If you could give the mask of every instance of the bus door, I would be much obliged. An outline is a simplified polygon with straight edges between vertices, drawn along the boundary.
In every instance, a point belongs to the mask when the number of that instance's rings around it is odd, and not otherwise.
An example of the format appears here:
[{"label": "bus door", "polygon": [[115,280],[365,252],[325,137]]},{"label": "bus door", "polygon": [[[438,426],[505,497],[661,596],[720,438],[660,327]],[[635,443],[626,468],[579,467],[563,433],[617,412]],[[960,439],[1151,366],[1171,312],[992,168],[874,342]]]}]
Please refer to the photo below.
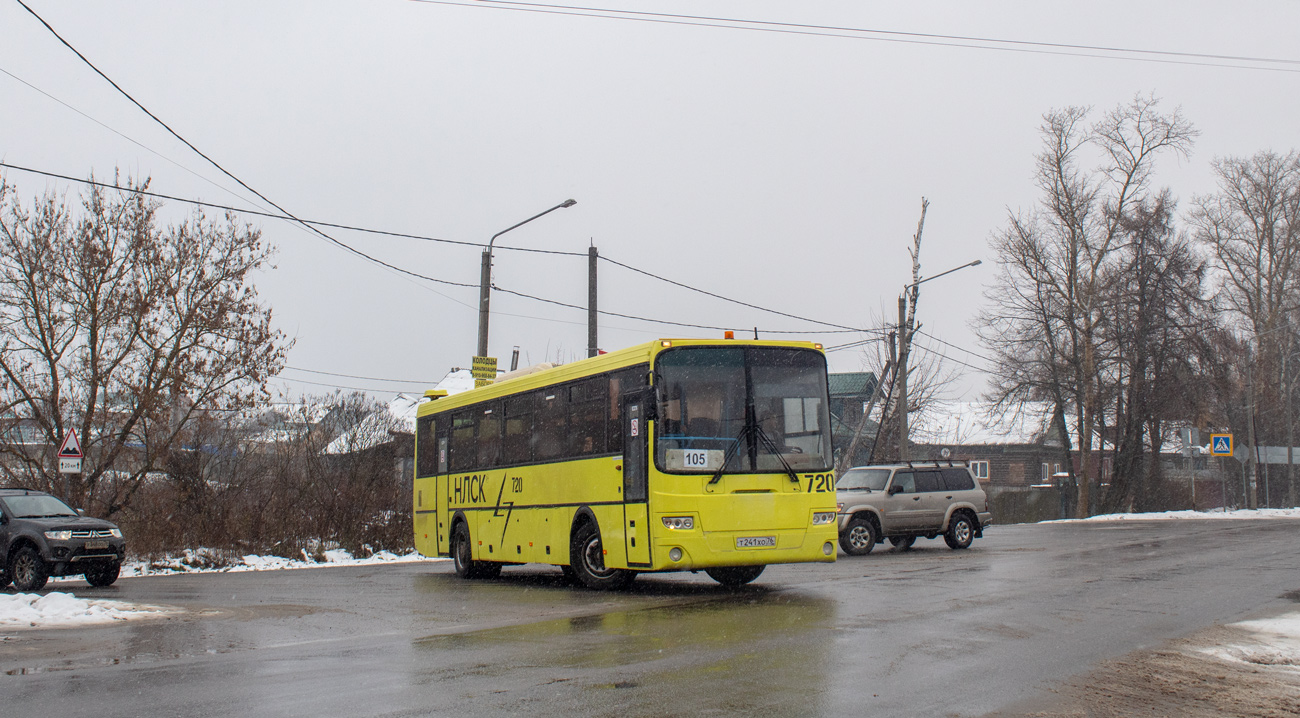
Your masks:
[{"label": "bus door", "polygon": [[449,415],[444,415],[448,417],[438,423],[439,430],[437,434],[437,475],[435,481],[436,485],[434,506],[435,510],[436,548],[439,555],[449,553],[449,518],[448,507],[449,477],[448,473],[449,461],[449,433],[445,427],[450,424]]},{"label": "bus door", "polygon": [[653,399],[653,390],[648,389],[629,393],[622,398],[623,452],[623,467],[624,533],[629,566],[650,566],[650,530],[648,508],[648,433],[646,404]]}]

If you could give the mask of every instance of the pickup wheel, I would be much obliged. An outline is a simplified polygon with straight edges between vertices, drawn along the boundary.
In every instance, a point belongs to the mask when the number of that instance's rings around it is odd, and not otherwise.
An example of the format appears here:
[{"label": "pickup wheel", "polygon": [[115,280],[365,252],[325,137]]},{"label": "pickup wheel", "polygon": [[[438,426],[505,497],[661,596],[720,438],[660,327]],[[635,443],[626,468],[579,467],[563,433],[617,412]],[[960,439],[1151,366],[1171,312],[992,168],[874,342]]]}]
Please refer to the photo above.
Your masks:
[{"label": "pickup wheel", "polygon": [[860,556],[870,554],[878,540],[878,535],[874,525],[870,520],[860,517],[854,517],[840,534],[839,539],[840,546],[848,555]]},{"label": "pickup wheel", "polygon": [[45,586],[49,577],[48,568],[36,550],[29,546],[20,549],[13,557],[10,564],[9,573],[15,588],[21,592],[35,591],[39,590]]},{"label": "pickup wheel", "polygon": [[85,579],[91,586],[98,587],[104,587],[113,584],[118,578],[120,571],[120,562],[115,561],[101,565],[86,571],[84,575]]}]

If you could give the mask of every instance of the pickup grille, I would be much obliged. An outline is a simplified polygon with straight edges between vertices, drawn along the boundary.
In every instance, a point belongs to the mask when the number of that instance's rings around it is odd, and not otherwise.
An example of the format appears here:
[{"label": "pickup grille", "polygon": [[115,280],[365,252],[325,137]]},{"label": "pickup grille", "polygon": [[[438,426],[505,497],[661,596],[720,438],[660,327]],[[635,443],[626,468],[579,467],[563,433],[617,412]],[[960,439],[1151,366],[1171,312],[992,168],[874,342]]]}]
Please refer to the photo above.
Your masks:
[{"label": "pickup grille", "polygon": [[72,538],[77,539],[106,538],[111,538],[112,535],[109,529],[100,529],[98,530],[77,530],[72,532]]}]

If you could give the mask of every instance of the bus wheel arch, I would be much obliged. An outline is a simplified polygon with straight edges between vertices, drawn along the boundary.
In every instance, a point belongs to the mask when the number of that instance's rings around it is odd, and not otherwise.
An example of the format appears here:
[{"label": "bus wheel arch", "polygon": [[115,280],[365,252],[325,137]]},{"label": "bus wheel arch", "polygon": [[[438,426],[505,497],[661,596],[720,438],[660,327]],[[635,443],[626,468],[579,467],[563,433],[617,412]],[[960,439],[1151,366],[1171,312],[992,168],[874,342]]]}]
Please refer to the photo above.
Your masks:
[{"label": "bus wheel arch", "polygon": [[463,514],[459,512],[453,516],[449,536],[449,548],[456,574],[462,578],[469,579],[496,578],[500,573],[501,563],[476,560],[472,559],[472,538],[469,528],[469,522]]},{"label": "bus wheel arch", "polygon": [[583,507],[575,514],[570,535],[570,568],[578,582],[592,590],[614,590],[626,587],[635,577],[636,573],[630,570],[604,567],[604,551],[601,541],[601,534],[598,522],[588,507]]}]

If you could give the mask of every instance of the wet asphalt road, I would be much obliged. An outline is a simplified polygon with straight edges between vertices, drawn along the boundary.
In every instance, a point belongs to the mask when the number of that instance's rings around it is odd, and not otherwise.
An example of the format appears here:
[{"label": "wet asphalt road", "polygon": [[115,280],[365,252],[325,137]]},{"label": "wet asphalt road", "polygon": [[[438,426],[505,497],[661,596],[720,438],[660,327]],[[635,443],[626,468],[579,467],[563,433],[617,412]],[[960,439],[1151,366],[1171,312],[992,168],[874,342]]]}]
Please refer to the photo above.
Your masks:
[{"label": "wet asphalt road", "polygon": [[447,562],[306,570],[123,579],[108,589],[91,589],[81,582],[50,585],[55,590],[185,608],[180,618],[87,629],[0,631],[0,716],[493,716],[507,713],[547,716],[763,715],[768,716],[978,716],[1038,693],[1096,663],[1206,626],[1294,608],[1300,585],[1300,520],[1183,521],[995,526],[968,551],[950,551],[941,540],[920,540],[911,552],[895,553],[885,545],[866,558],[843,557],[834,565],[773,566],[752,587],[727,592],[702,574],[643,575],[628,592],[604,595],[566,587],[553,567],[508,567],[498,581],[457,580]]}]

